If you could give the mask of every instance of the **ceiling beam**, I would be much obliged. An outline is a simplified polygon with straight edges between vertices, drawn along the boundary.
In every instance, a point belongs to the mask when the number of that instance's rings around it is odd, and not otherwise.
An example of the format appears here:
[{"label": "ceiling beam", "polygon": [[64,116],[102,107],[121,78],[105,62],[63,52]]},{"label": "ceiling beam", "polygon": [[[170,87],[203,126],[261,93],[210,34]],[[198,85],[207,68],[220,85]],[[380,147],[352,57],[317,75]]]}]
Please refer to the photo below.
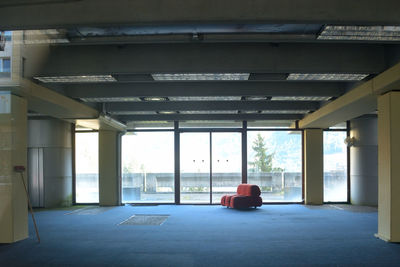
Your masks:
[{"label": "ceiling beam", "polygon": [[115,45],[108,45],[56,46],[52,47],[44,67],[34,75],[49,76],[73,75],[118,74],[178,73],[234,73],[238,72],[251,73],[290,73],[294,72],[309,73],[361,73],[376,74],[381,72],[386,68],[385,59],[385,50],[384,45],[368,44],[341,44],[289,43],[276,45],[272,44],[242,44],[227,43],[223,44],[154,44],[144,45],[140,44],[119,46]]},{"label": "ceiling beam", "polygon": [[377,98],[381,95],[393,90],[400,90],[400,63],[397,64],[376,77],[358,86],[344,95],[322,107],[318,110],[308,115],[298,123],[300,128],[326,128],[351,119],[376,111],[377,107]]},{"label": "ceiling beam", "polygon": [[178,121],[209,120],[236,120],[240,121],[247,120],[245,121],[258,120],[298,120],[304,117],[300,114],[174,114],[172,115],[123,115],[117,116],[118,120],[126,122],[133,121]]},{"label": "ceiling beam", "polygon": [[361,25],[366,24],[400,24],[400,19],[398,15],[399,5],[398,1],[384,0],[380,1],[370,0],[364,0],[362,4],[352,3],[347,0],[324,1],[316,0],[305,0],[293,2],[292,0],[254,0],[250,3],[240,0],[173,0],[169,1],[157,0],[138,1],[124,0],[116,0],[112,1],[106,0],[54,0],[50,1],[34,0],[2,0],[0,6],[0,28],[5,30],[20,29],[58,28],[84,26],[121,25],[171,24],[184,23],[225,23],[234,21],[240,23],[264,22],[269,23],[324,23]]},{"label": "ceiling beam", "polygon": [[177,111],[220,110],[314,110],[319,108],[319,102],[303,101],[167,101],[165,102],[112,102],[106,103],[106,111],[111,112],[147,111]]},{"label": "ceiling beam", "polygon": [[165,96],[327,96],[338,97],[344,93],[346,83],[334,82],[295,82],[283,81],[277,82],[243,81],[210,82],[206,81],[200,82],[145,82],[123,83],[102,83],[80,84],[71,84],[65,85],[64,90],[67,96],[74,98],[101,98],[124,97],[142,97]]}]

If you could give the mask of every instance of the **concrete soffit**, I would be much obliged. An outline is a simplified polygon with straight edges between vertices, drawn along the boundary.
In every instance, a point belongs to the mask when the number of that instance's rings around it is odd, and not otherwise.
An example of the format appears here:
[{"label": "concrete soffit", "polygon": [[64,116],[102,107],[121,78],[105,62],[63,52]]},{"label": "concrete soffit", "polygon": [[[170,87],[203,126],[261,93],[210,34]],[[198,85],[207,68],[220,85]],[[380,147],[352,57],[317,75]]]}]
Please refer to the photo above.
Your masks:
[{"label": "concrete soffit", "polygon": [[13,94],[21,96],[28,100],[28,109],[35,112],[71,122],[86,128],[97,130],[104,130],[125,131],[126,127],[127,126],[109,117],[102,115],[97,110],[87,106],[74,100],[35,83],[27,79],[20,78],[18,82],[14,82],[7,86],[3,86],[0,90],[10,90]]},{"label": "concrete soffit", "polygon": [[400,63],[399,63],[385,71],[376,77],[362,84],[335,100],[322,107],[313,113],[308,115],[298,122],[299,128],[327,128],[342,122],[376,111],[377,107],[377,97],[393,90],[400,90]]}]

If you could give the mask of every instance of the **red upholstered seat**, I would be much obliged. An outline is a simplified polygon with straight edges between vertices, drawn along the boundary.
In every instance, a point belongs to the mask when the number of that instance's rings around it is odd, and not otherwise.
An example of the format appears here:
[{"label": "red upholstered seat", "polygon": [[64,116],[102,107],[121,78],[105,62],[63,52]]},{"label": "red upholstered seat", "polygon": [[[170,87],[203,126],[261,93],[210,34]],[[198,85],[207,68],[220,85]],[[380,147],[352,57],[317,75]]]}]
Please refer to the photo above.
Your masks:
[{"label": "red upholstered seat", "polygon": [[235,208],[239,208],[258,207],[262,206],[262,199],[260,196],[261,192],[259,187],[257,185],[241,184],[240,184],[237,189],[237,194],[235,195],[226,195],[221,198],[221,205],[228,207]]}]

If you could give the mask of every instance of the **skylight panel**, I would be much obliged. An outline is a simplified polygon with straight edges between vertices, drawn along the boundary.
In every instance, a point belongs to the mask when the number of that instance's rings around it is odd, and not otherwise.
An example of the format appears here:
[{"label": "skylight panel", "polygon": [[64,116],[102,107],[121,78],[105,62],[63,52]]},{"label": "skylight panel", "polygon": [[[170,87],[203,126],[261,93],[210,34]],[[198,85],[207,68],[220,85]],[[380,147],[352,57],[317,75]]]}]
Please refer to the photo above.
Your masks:
[{"label": "skylight panel", "polygon": [[152,74],[153,79],[157,81],[202,81],[207,80],[211,81],[220,80],[248,80],[250,74],[248,73],[176,73],[174,74]]},{"label": "skylight panel", "polygon": [[87,102],[137,102],[141,100],[137,97],[97,97],[95,98],[81,98],[82,101]]},{"label": "skylight panel", "polygon": [[202,110],[200,111],[180,111],[181,114],[235,114],[238,112],[234,110]]},{"label": "skylight panel", "polygon": [[179,96],[177,97],[170,97],[168,98],[172,101],[240,101],[242,97],[238,96]]},{"label": "skylight panel", "polygon": [[332,81],[358,81],[362,80],[368,76],[370,74],[353,74],[345,73],[347,74],[333,73],[291,73],[290,75],[289,73],[287,80],[311,80]]},{"label": "skylight panel", "polygon": [[275,101],[327,101],[333,97],[329,96],[275,96],[270,100]]},{"label": "skylight panel", "polygon": [[309,110],[264,110],[260,112],[263,114],[305,114],[309,112]]},{"label": "skylight panel", "polygon": [[44,83],[74,83],[95,82],[116,82],[116,79],[110,75],[82,75],[80,76],[42,76],[34,77],[34,79],[38,80]]},{"label": "skylight panel", "polygon": [[351,40],[390,41],[400,41],[400,26],[344,26],[326,25],[323,30],[318,37],[318,39],[323,40]]}]

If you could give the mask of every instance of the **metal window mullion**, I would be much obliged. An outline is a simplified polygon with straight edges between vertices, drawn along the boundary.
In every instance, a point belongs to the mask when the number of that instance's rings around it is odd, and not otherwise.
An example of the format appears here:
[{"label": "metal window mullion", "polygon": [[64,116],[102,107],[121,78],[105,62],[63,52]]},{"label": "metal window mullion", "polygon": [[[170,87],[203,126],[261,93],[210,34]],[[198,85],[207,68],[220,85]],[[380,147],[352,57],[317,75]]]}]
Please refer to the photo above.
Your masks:
[{"label": "metal window mullion", "polygon": [[242,136],[241,145],[242,143],[242,152],[241,150],[242,158],[242,183],[246,183],[248,182],[247,171],[247,121],[243,121]]},{"label": "metal window mullion", "polygon": [[174,174],[175,180],[174,178],[175,196],[175,204],[180,204],[180,141],[179,122],[175,120],[174,125]]},{"label": "metal window mullion", "polygon": [[208,142],[210,142],[209,146],[210,154],[210,160],[209,158],[210,164],[210,204],[212,204],[212,132],[210,132],[209,135],[210,141]]}]

